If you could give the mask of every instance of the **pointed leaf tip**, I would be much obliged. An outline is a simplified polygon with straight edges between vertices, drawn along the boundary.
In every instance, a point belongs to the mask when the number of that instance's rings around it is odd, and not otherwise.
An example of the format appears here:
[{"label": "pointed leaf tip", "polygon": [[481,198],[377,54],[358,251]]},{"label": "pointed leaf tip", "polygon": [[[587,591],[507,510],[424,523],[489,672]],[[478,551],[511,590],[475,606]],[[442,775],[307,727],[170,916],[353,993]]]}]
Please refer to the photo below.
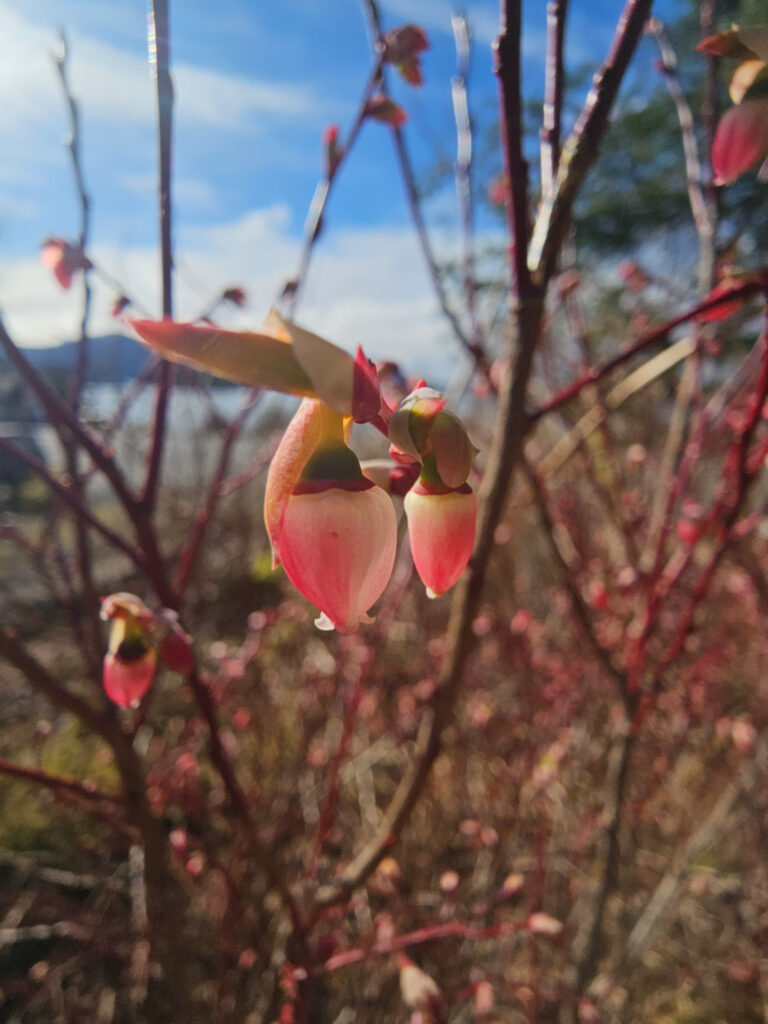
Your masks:
[{"label": "pointed leaf tip", "polygon": [[304,396],[313,396],[315,392],[310,379],[298,360],[291,345],[271,334],[247,331],[230,331],[211,326],[170,321],[130,320],[129,324],[142,342],[166,359],[187,365],[233,382]]}]

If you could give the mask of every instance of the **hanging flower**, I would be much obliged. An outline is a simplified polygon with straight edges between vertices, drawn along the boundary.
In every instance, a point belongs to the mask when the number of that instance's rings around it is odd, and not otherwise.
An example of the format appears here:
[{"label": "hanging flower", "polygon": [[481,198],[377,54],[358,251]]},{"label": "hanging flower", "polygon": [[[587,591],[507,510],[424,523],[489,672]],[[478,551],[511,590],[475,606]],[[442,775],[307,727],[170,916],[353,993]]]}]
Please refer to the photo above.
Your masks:
[{"label": "hanging flower", "polygon": [[476,496],[469,485],[465,484],[453,490],[435,482],[428,482],[423,473],[419,480],[404,498],[404,506],[408,524],[409,539],[415,567],[431,598],[441,596],[456,583],[467,565],[474,546],[478,503]]},{"label": "hanging flower", "polygon": [[290,580],[322,613],[315,623],[322,629],[335,629],[343,633],[353,632],[359,623],[372,621],[366,613],[385,589],[393,567],[397,535],[395,510],[386,493],[363,475],[356,455],[346,446],[344,418],[320,401],[305,399],[285,433],[269,471],[265,499],[265,520],[272,545],[274,564],[282,564]]},{"label": "hanging flower", "polygon": [[107,696],[121,707],[136,707],[148,690],[154,677],[157,661],[157,654],[149,639],[149,631],[154,621],[154,615],[140,599],[129,593],[117,593],[102,600],[101,618],[112,622],[108,651],[103,662],[103,683]]}]

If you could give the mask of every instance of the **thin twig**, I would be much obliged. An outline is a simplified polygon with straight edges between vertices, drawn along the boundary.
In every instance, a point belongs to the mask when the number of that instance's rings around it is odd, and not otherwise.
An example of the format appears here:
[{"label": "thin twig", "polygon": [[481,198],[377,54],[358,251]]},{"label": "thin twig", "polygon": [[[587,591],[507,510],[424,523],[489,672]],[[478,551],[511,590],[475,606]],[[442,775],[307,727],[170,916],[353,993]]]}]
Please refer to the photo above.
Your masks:
[{"label": "thin twig", "polygon": [[541,171],[541,191],[543,197],[550,198],[553,189],[560,157],[562,111],[565,75],[563,54],[566,22],[569,0],[551,0],[547,5],[547,33],[545,79],[545,91],[542,127],[540,133]]},{"label": "thin twig", "polygon": [[608,127],[608,120],[621,84],[652,7],[653,0],[628,0],[616,29],[613,44],[606,60],[594,77],[592,87],[575,126],[563,147],[554,189],[550,197],[544,199],[537,216],[528,256],[529,270],[539,284],[549,280],[554,270],[560,249],[570,227],[573,203],[588,172],[597,157],[600,143]]},{"label": "thin twig", "polygon": [[702,190],[702,167],[699,155],[692,112],[681,86],[677,72],[677,57],[662,22],[655,16],[647,21],[646,32],[657,42],[661,55],[661,68],[678,117],[685,161],[686,182],[691,212],[699,243],[699,267],[698,274],[700,295],[705,295],[711,289],[714,266],[714,224]]},{"label": "thin twig", "polygon": [[[441,311],[458,341],[471,357],[478,368],[487,376],[490,367],[484,349],[463,327],[458,316],[452,307],[432,247],[423,214],[419,189],[402,127],[392,126],[391,130],[400,172],[405,189],[410,213],[431,281]],[[363,0],[370,28],[370,33],[373,47],[377,50],[382,46],[382,26],[377,0]],[[382,68],[381,88],[384,95],[389,96],[386,69]]]},{"label": "thin twig", "polygon": [[645,349],[664,340],[676,328],[708,312],[734,301],[745,300],[765,291],[768,274],[764,272],[713,297],[709,297],[678,316],[641,336],[638,340],[604,363],[592,368],[575,381],[563,388],[531,412],[530,418],[534,422],[576,396],[586,387],[599,381],[613,370]]},{"label": "thin twig", "polygon": [[[170,71],[169,26],[168,0],[152,0],[149,23],[149,44],[150,64],[157,85],[159,165],[159,206],[161,253],[162,311],[164,318],[171,318],[173,313],[173,260],[171,184],[172,150],[173,87]],[[140,501],[143,508],[151,513],[157,496],[166,431],[168,406],[175,368],[165,360],[161,365],[158,379],[154,423],[150,450],[148,455],[145,485]]]},{"label": "thin twig", "polygon": [[294,319],[298,306],[299,299],[308,274],[311,259],[315,245],[321,233],[324,212],[339,171],[351,152],[366,119],[368,103],[381,80],[383,63],[381,52],[375,60],[367,81],[363,89],[356,113],[344,143],[335,152],[333,159],[326,168],[326,175],[317,185],[307,216],[304,232],[304,241],[296,274],[290,283],[290,293],[286,303],[289,319]]},{"label": "thin twig", "polygon": [[120,805],[124,802],[120,796],[103,792],[91,784],[85,784],[71,778],[56,776],[44,771],[17,764],[0,756],[0,772],[34,784],[55,790],[68,792],[82,800],[93,802],[103,802]]},{"label": "thin twig", "polygon": [[468,88],[471,63],[471,37],[466,17],[462,14],[454,14],[451,19],[457,56],[457,73],[451,81],[451,91],[457,135],[457,153],[455,165],[455,181],[462,228],[463,264],[462,274],[466,309],[470,324],[470,338],[473,354],[482,350],[482,333],[478,312],[477,291],[475,277],[473,180],[473,126],[469,105]]}]

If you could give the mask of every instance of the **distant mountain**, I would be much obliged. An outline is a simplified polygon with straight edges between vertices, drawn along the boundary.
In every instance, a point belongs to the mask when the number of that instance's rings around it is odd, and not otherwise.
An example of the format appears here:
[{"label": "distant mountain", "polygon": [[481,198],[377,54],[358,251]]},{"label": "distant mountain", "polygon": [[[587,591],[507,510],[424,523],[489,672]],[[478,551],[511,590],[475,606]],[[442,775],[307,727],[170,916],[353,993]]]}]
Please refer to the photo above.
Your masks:
[{"label": "distant mountain", "polygon": [[[103,335],[89,339],[89,358],[88,381],[92,383],[122,383],[135,377],[144,365],[149,355],[148,351],[133,339],[120,334]],[[38,369],[44,371],[67,371],[76,364],[78,342],[65,342],[57,346],[42,348],[25,348],[24,353],[30,362]]]}]

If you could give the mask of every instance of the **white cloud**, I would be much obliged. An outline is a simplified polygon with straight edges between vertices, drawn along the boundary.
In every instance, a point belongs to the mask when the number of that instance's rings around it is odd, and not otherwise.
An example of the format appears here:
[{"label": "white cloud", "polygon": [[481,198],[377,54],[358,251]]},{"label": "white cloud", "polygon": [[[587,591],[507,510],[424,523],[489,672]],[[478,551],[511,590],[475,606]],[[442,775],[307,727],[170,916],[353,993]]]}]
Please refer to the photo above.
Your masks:
[{"label": "white cloud", "polygon": [[[56,44],[55,29],[35,22],[6,3],[0,2],[0,94],[5,98],[0,107],[0,136],[4,141],[4,163],[9,164],[17,154],[44,158],[52,144],[58,148],[64,131],[64,107],[50,55]],[[266,117],[310,118],[316,114],[318,100],[311,90],[295,84],[262,81],[179,64],[174,69],[177,120],[183,124],[253,130]],[[86,34],[71,34],[70,76],[73,90],[87,112],[88,122],[152,125],[156,116],[154,90],[145,54],[129,52]]]},{"label": "white cloud", "polygon": [[[315,252],[298,320],[351,350],[361,343],[372,358],[399,360],[407,371],[431,374],[442,384],[464,359],[436,307],[417,243],[410,227],[381,227],[368,229],[339,229]],[[176,277],[177,318],[193,318],[222,287],[241,283],[249,294],[249,309],[232,312],[226,319],[231,326],[257,326],[285,282],[295,272],[300,247],[289,234],[290,214],[285,205],[252,211],[233,223],[181,232]],[[49,345],[75,335],[80,309],[80,293],[75,284],[69,292],[60,291],[48,270],[35,261],[0,263],[0,307],[12,334],[21,345]],[[93,259],[118,276],[128,292],[141,299],[150,311],[158,309],[158,254],[153,248],[114,249],[96,245]],[[95,278],[92,324],[93,334],[113,332],[116,326],[109,313],[114,291]]]}]

